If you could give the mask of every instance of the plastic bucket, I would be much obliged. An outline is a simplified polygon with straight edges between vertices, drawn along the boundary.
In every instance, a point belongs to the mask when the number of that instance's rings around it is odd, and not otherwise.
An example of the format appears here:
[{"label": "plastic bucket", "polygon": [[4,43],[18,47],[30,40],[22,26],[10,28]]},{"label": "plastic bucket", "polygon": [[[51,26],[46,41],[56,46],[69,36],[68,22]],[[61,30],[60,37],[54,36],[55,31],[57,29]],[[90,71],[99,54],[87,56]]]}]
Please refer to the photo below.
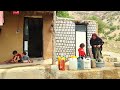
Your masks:
[{"label": "plastic bucket", "polygon": [[96,67],[101,68],[105,66],[105,63],[103,62],[96,62]]}]

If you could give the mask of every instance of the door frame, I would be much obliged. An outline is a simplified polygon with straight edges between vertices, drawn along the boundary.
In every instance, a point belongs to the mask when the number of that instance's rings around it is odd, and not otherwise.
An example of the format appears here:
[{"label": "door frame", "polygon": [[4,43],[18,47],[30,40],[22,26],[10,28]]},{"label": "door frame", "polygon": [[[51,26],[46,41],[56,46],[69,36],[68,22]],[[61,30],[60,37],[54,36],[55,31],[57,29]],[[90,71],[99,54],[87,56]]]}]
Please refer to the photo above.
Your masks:
[{"label": "door frame", "polygon": [[[25,51],[24,48],[25,47],[24,44],[25,39],[24,41],[25,33],[25,18],[41,18],[42,20],[42,40],[43,44],[42,42],[43,46],[42,44],[42,50],[43,54],[42,57],[38,57],[40,58],[44,58],[44,37],[43,30],[44,26],[43,28],[44,24],[43,17],[41,16],[24,16],[24,18],[23,23],[24,21],[23,26],[23,51]],[[28,52],[27,51],[27,53],[28,53]]]},{"label": "door frame", "polygon": [[[86,24],[76,24],[75,22],[75,28],[76,26],[77,25],[84,25],[86,28],[86,55],[88,55],[88,46],[87,33],[88,33],[87,30],[87,25]],[[76,27],[75,29],[75,56],[76,54]]]}]

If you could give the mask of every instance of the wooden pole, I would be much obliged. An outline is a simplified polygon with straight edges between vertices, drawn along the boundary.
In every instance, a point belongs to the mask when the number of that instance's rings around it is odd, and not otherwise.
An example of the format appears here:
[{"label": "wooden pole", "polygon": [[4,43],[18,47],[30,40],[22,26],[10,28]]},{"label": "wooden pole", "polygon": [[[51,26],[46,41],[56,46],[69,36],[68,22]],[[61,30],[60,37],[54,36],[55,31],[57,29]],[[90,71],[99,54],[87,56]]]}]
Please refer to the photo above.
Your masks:
[{"label": "wooden pole", "polygon": [[56,48],[55,35],[55,29],[56,17],[56,11],[54,11],[53,18],[53,26],[52,39],[52,45],[53,49],[52,54],[52,65],[53,65],[57,64],[55,63],[56,59]]}]

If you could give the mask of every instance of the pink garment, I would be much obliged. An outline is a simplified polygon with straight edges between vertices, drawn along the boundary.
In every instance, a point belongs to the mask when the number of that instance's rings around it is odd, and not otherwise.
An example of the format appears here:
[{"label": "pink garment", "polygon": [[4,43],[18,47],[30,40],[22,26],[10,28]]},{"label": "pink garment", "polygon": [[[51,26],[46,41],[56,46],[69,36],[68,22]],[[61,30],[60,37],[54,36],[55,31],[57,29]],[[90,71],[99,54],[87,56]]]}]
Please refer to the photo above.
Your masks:
[{"label": "pink garment", "polygon": [[20,12],[18,11],[13,11],[13,15],[19,15]]},{"label": "pink garment", "polygon": [[3,26],[4,20],[4,16],[3,13],[4,15],[3,11],[0,11],[0,26]]}]

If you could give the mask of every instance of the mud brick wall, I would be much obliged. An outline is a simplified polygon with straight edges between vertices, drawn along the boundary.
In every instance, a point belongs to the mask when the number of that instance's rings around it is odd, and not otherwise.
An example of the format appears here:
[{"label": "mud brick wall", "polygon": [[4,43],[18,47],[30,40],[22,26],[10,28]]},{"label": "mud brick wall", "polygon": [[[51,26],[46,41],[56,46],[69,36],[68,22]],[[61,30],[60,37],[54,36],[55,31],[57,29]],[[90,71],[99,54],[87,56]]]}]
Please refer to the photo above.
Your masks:
[{"label": "mud brick wall", "polygon": [[56,20],[55,30],[56,36],[55,41],[56,39],[56,56],[62,55],[66,55],[64,56],[68,57],[72,55],[75,55],[75,23],[69,20]]}]

